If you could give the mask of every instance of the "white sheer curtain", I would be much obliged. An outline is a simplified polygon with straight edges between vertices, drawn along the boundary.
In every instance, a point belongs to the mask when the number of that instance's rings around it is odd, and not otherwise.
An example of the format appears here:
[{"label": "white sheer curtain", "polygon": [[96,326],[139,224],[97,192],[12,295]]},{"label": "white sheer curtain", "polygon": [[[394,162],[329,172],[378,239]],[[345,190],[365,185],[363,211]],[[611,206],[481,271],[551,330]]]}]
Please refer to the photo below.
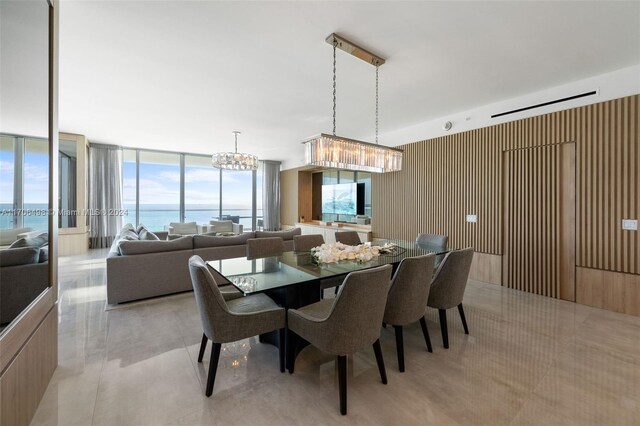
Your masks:
[{"label": "white sheer curtain", "polygon": [[275,161],[263,160],[263,210],[264,230],[271,231],[280,230],[280,170],[281,162]]},{"label": "white sheer curtain", "polygon": [[122,163],[122,147],[107,145],[91,144],[90,149],[89,190],[90,224],[90,248],[97,248],[109,247],[117,233],[122,226],[122,217],[119,213],[123,206],[122,201],[123,176]]}]

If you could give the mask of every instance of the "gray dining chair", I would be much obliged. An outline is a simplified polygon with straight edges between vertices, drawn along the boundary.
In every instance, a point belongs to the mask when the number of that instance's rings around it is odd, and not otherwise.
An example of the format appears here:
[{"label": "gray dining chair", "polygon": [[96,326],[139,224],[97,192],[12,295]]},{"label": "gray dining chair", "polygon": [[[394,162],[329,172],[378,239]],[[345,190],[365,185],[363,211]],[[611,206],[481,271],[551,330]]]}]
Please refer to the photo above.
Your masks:
[{"label": "gray dining chair", "polygon": [[247,259],[255,259],[265,257],[280,256],[284,251],[284,242],[282,237],[271,237],[267,238],[247,239],[246,255]]},{"label": "gray dining chair", "polygon": [[449,348],[447,322],[446,310],[457,306],[463,326],[465,334],[469,334],[468,328],[462,303],[472,261],[474,251],[472,247],[459,250],[454,250],[446,254],[443,261],[438,268],[432,282],[427,305],[438,310],[444,348]]},{"label": "gray dining chair", "polygon": [[[449,238],[446,235],[421,233],[417,236],[416,240],[416,244],[419,246],[423,245],[431,249],[435,249],[446,250],[448,246],[448,242]],[[436,270],[444,258],[444,255],[436,255],[435,262],[435,268]]]},{"label": "gray dining chair", "polygon": [[431,277],[433,273],[435,254],[419,256],[403,259],[398,266],[392,279],[384,315],[384,323],[393,326],[395,331],[398,364],[400,373],[405,371],[404,358],[403,327],[419,320],[428,352],[432,352],[432,347],[424,316],[431,286]]},{"label": "gray dining chair", "polygon": [[294,235],[293,240],[294,252],[309,252],[312,248],[320,246],[325,243],[323,235],[319,234],[310,234],[306,235]]},{"label": "gray dining chair", "polygon": [[212,395],[222,343],[232,342],[273,331],[279,330],[279,353],[280,371],[284,373],[284,346],[286,313],[284,308],[279,307],[270,298],[263,294],[258,294],[226,301],[222,298],[218,284],[201,257],[194,255],[189,260],[189,269],[194,291],[197,306],[204,332],[198,356],[198,362],[202,362],[208,340],[211,340],[213,344],[205,393],[207,397]]},{"label": "gray dining chair", "polygon": [[362,244],[358,234],[356,231],[335,231],[335,240],[346,245],[350,245],[354,246]]},{"label": "gray dining chair", "polygon": [[223,276],[219,272],[212,268],[208,268],[208,271],[212,274],[217,285],[225,301],[231,300],[243,297],[243,293],[238,290],[234,285]]},{"label": "gray dining chair", "polygon": [[[382,383],[387,384],[385,367],[379,340],[381,328],[389,287],[392,268],[390,264],[378,267],[349,273],[335,299],[326,299],[316,303],[288,311],[288,325],[293,341],[299,336],[322,351],[337,356],[339,379],[340,411],[344,416],[347,412],[347,355],[350,355],[372,344],[374,350]],[[293,373],[295,367],[293,353],[289,352],[289,372]],[[288,341],[288,351],[296,346]]]}]

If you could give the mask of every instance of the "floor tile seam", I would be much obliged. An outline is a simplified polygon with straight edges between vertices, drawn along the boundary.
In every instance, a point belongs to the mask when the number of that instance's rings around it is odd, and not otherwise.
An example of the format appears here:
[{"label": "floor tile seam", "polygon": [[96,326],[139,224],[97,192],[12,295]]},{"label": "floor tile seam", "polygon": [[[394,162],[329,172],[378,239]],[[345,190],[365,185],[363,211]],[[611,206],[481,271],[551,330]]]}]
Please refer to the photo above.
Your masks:
[{"label": "floor tile seam", "polygon": [[[98,397],[104,371],[104,367],[106,360],[106,354],[105,352],[105,356],[102,357],[102,361],[101,364],[99,377],[98,382],[96,389],[96,393],[93,407],[91,419],[91,424],[93,425],[95,423],[95,419],[96,411],[98,404]],[[106,352],[106,348],[105,351]]]}]

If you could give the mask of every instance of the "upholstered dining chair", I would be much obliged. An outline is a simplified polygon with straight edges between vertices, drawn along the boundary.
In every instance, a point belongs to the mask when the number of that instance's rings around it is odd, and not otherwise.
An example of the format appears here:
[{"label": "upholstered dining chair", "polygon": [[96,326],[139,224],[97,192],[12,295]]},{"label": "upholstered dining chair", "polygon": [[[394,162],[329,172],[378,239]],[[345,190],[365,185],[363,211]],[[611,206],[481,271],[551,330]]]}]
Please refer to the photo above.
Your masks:
[{"label": "upholstered dining chair", "polygon": [[213,344],[205,393],[207,397],[212,395],[222,343],[228,343],[279,329],[279,353],[280,371],[284,372],[285,309],[278,306],[267,296],[263,294],[258,294],[227,301],[223,299],[215,279],[200,256],[194,255],[189,260],[189,268],[197,306],[204,332],[199,352],[198,362],[202,362],[208,340],[212,340]]},{"label": "upholstered dining chair", "polygon": [[212,274],[214,279],[223,298],[226,301],[243,297],[243,293],[241,292],[219,273],[215,269],[209,268],[208,271]]},{"label": "upholstered dining chair", "polygon": [[[431,248],[446,250],[448,246],[448,236],[444,235],[436,234],[432,234],[420,233],[416,239],[416,243],[418,246],[423,245],[427,246]],[[435,268],[436,270],[444,258],[444,255],[437,255],[435,259]]]},{"label": "upholstered dining chair", "polygon": [[404,358],[403,327],[419,320],[428,351],[432,353],[432,347],[424,316],[427,305],[433,272],[435,254],[430,254],[416,257],[406,258],[401,261],[392,279],[384,315],[384,323],[391,325],[395,328],[396,345],[399,371],[405,372]]},{"label": "upholstered dining chair", "polygon": [[339,242],[348,245],[356,246],[362,243],[357,232],[355,231],[336,231],[335,236],[336,242]]},{"label": "upholstered dining chair", "polygon": [[[367,346],[372,345],[374,350],[382,383],[387,384],[386,373],[379,340],[382,321],[386,303],[392,268],[390,264],[366,270],[353,272],[348,274],[335,299],[326,299],[316,303],[288,311],[288,326],[294,340],[296,335],[301,337],[324,352],[337,356],[339,379],[340,411],[344,416],[347,412],[347,355],[351,355]],[[290,360],[290,374],[295,370],[293,354],[289,352]],[[294,344],[288,343],[288,349],[294,348]]]},{"label": "upholstered dining chair", "polygon": [[294,251],[299,252],[308,252],[313,248],[321,245],[325,243],[323,235],[319,234],[309,234],[305,235],[293,235],[293,243]]},{"label": "upholstered dining chair", "polygon": [[247,259],[255,259],[264,257],[279,256],[284,252],[284,240],[280,237],[271,237],[267,238],[262,238],[248,239],[247,242],[246,255]]},{"label": "upholstered dining chair", "polygon": [[438,310],[444,348],[449,348],[447,322],[446,310],[457,306],[463,326],[465,334],[469,334],[468,328],[462,303],[474,252],[473,248],[467,248],[460,250],[454,250],[446,254],[443,261],[437,269],[432,282],[427,305]]}]

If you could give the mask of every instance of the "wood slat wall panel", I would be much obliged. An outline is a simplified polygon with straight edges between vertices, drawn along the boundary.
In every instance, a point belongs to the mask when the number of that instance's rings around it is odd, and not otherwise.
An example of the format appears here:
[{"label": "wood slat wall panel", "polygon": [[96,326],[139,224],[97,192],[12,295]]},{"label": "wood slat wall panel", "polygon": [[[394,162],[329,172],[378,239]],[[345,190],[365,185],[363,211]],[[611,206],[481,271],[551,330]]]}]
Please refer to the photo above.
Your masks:
[{"label": "wood slat wall panel", "polygon": [[[640,157],[638,124],[640,120],[640,96],[636,95],[601,103],[418,142],[405,145],[404,167],[402,172],[372,175],[372,229],[375,237],[413,239],[420,232],[449,234],[452,247],[473,246],[478,252],[502,255],[503,203],[502,197],[503,151],[572,142],[576,142],[576,266],[636,274],[640,274],[640,232],[621,230],[621,219],[640,217]],[[466,214],[478,214],[478,224],[465,223]],[[557,177],[560,164],[550,164],[548,171]],[[557,274],[559,270],[538,270],[537,274]],[[544,228],[546,222],[541,219],[533,225]],[[505,242],[514,236],[505,235]],[[512,169],[511,174],[522,172]]]}]

